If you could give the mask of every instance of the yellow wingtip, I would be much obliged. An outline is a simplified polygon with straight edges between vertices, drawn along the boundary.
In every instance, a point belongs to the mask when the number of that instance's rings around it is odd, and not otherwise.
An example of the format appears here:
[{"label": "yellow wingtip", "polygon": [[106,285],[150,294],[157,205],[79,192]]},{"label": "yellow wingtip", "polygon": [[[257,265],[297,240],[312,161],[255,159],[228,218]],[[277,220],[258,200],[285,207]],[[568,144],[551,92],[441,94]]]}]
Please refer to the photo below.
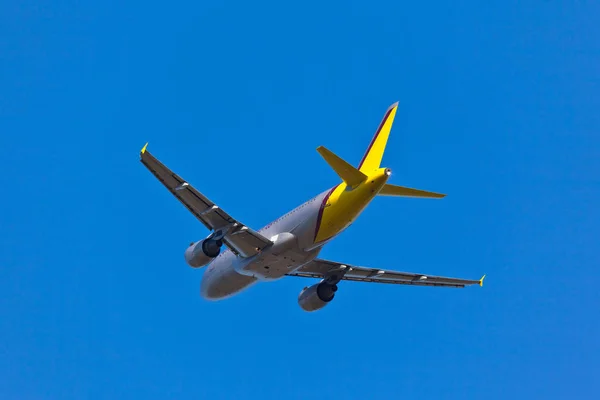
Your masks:
[{"label": "yellow wingtip", "polygon": [[143,147],[141,150],[141,154],[144,154],[148,145],[148,141]]},{"label": "yellow wingtip", "polygon": [[483,286],[483,282],[486,276],[485,273],[479,281],[479,285],[482,287]]}]

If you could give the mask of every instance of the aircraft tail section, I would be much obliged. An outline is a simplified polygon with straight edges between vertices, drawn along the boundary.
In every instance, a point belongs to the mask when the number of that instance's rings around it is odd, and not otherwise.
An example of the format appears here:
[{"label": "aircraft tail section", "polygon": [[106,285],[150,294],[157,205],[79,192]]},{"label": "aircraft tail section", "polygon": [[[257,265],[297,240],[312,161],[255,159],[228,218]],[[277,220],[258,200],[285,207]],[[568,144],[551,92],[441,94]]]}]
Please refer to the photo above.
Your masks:
[{"label": "aircraft tail section", "polygon": [[398,105],[396,101],[386,112],[377,130],[358,167],[359,171],[368,174],[377,169],[380,168],[381,161],[387,144],[388,139],[396,113]]},{"label": "aircraft tail section", "polygon": [[316,149],[319,153],[338,175],[348,186],[355,187],[366,180],[367,176],[338,156],[323,146],[320,146]]},{"label": "aircraft tail section", "polygon": [[[382,173],[381,163],[398,106],[397,102],[388,108],[357,169],[322,145],[316,149],[319,153],[345,183],[352,188],[356,188],[362,183]],[[395,185],[388,184],[384,183],[377,195],[385,196],[404,197],[427,198],[442,198],[447,195],[444,194],[432,192]],[[389,176],[389,169],[386,169],[385,174]]]},{"label": "aircraft tail section", "polygon": [[385,184],[379,192],[378,195],[385,196],[407,197],[426,198],[442,198],[447,195],[438,193],[426,191],[400,186],[388,184]]}]

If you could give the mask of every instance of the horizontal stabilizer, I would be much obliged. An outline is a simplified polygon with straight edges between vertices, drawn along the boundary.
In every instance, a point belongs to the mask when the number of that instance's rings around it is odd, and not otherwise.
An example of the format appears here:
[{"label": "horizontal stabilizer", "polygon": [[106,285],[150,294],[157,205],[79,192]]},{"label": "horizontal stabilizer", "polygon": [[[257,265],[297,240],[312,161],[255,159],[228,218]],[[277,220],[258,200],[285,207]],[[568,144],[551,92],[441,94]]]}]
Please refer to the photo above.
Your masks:
[{"label": "horizontal stabilizer", "polygon": [[319,153],[338,175],[348,186],[353,187],[363,182],[367,179],[367,176],[332,152],[323,146],[320,146],[316,149]]},{"label": "horizontal stabilizer", "polygon": [[385,184],[378,194],[384,196],[412,197],[421,198],[442,198],[446,196],[445,194],[436,193],[400,186],[388,184]]}]

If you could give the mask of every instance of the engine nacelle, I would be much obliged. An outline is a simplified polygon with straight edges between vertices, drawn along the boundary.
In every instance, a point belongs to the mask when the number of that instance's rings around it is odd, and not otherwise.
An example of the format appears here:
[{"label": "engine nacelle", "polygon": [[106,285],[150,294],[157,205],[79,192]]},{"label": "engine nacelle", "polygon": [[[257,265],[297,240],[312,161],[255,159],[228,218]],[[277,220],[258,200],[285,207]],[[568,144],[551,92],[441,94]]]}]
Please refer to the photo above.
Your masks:
[{"label": "engine nacelle", "polygon": [[222,243],[220,240],[205,239],[192,244],[185,250],[185,260],[191,267],[196,268],[207,265],[213,259],[219,255],[221,249]]},{"label": "engine nacelle", "polygon": [[310,312],[318,310],[326,306],[334,297],[335,293],[337,290],[337,285],[331,285],[323,281],[310,287],[304,288],[298,296],[298,305],[305,311]]}]

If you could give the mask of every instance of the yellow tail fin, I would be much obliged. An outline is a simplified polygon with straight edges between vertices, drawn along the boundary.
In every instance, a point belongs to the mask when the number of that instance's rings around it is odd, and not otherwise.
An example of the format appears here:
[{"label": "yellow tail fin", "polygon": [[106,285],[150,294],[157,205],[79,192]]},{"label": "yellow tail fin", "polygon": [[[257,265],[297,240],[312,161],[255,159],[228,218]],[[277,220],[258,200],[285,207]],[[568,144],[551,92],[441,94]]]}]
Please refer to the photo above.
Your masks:
[{"label": "yellow tail fin", "polygon": [[396,102],[388,109],[381,122],[370,144],[359,165],[358,169],[362,172],[366,172],[367,174],[379,168],[385,149],[391,129],[397,110],[398,102]]},{"label": "yellow tail fin", "polygon": [[367,176],[361,172],[332,152],[323,146],[319,146],[317,150],[319,153],[345,183],[352,188],[367,180]]}]

